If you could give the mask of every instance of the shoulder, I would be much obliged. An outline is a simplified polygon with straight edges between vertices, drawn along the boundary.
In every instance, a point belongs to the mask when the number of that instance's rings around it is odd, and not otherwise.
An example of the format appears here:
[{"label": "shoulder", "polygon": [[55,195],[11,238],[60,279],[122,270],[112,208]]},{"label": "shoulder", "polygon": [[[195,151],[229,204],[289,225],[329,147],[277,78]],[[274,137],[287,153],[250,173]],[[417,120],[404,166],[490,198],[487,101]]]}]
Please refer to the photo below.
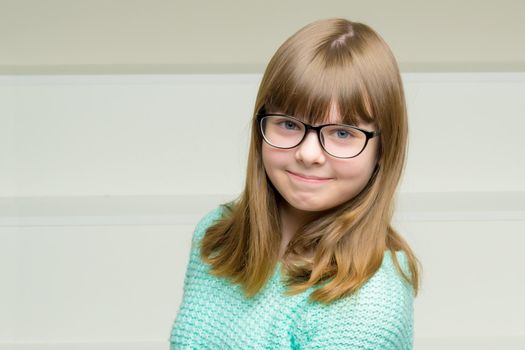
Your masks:
[{"label": "shoulder", "polygon": [[[305,331],[303,339],[305,349],[352,349],[357,348],[403,350],[412,349],[413,329],[413,294],[411,285],[404,280],[395,267],[390,252],[386,250],[381,268],[354,294],[327,305],[315,303],[309,304],[304,323]],[[396,255],[403,270],[407,272],[408,268],[405,253],[398,251]]]},{"label": "shoulder", "polygon": [[211,226],[214,222],[222,217],[224,210],[223,205],[220,205],[215,208],[207,212],[200,218],[195,227],[193,238],[193,242],[195,243],[201,239],[205,233],[207,228]]},{"label": "shoulder", "polygon": [[[401,291],[398,289],[406,290],[407,292],[412,291],[412,286],[402,278],[394,263],[393,253],[387,250],[384,253],[382,265],[363,287],[365,288],[378,288],[388,286],[392,288],[395,284],[397,292]],[[404,251],[396,251],[395,254],[398,262],[401,268],[406,275],[411,276],[408,261],[408,257]]]},{"label": "shoulder", "polygon": [[[407,328],[412,326],[413,318],[413,305],[414,293],[412,285],[404,279],[396,268],[390,251],[386,251],[384,255],[383,262],[379,270],[361,287],[356,296],[356,303],[362,309],[367,310],[370,314],[375,315],[381,320],[385,328],[396,328],[391,331],[404,333],[410,330]],[[405,253],[397,250],[396,254],[399,264],[404,273],[410,276],[407,257]]]}]

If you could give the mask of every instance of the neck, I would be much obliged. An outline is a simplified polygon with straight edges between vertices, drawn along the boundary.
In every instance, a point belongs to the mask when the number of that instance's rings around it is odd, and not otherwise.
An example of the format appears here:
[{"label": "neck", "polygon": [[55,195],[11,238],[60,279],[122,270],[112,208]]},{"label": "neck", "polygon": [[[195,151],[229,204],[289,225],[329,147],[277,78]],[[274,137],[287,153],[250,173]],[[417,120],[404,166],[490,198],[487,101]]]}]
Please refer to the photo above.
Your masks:
[{"label": "neck", "polygon": [[285,203],[279,207],[281,219],[281,223],[283,228],[293,229],[294,232],[301,226],[315,219],[318,213],[304,211],[297,209],[291,206],[287,203]]},{"label": "neck", "polygon": [[290,206],[287,202],[283,200],[279,206],[282,239],[281,243],[280,256],[281,258],[288,244],[295,234],[298,228],[310,222],[323,215],[324,212],[312,212],[300,210]]}]

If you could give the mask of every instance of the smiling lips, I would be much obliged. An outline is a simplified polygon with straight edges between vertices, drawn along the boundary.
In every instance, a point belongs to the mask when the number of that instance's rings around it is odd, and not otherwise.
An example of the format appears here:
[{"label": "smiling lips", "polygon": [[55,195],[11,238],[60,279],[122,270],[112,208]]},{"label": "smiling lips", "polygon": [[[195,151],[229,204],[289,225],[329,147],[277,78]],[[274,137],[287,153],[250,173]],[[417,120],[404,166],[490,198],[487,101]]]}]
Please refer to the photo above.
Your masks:
[{"label": "smiling lips", "polygon": [[287,171],[288,173],[292,175],[292,177],[298,180],[311,183],[323,183],[329,180],[331,180],[331,178],[321,177],[305,175],[291,172],[292,171]]}]

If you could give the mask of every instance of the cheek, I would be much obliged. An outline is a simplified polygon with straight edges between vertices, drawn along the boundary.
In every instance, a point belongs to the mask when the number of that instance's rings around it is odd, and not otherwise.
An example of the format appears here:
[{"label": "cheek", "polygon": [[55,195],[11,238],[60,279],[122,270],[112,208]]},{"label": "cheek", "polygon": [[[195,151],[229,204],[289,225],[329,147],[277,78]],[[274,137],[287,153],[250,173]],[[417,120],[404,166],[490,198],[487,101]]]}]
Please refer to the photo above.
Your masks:
[{"label": "cheek", "polygon": [[373,159],[355,159],[353,160],[349,160],[345,162],[335,162],[332,167],[337,177],[342,180],[351,180],[361,182],[367,182],[371,175],[372,175],[375,164]]},{"label": "cheek", "polygon": [[339,172],[343,177],[357,179],[361,179],[366,182],[371,176],[378,161],[377,148],[377,144],[374,139],[374,141],[370,142],[368,146],[358,157],[347,160],[347,162],[337,162],[337,168]]},{"label": "cheek", "polygon": [[358,164],[352,165],[354,164],[344,164],[342,165],[334,165],[333,167],[335,171],[335,173],[338,179],[343,180],[350,180],[350,179],[354,180],[357,178],[362,177],[363,172],[362,165]]},{"label": "cheek", "polygon": [[271,173],[275,169],[283,168],[287,164],[289,160],[290,154],[289,150],[283,150],[274,148],[267,145],[263,143],[262,150],[262,159],[263,165],[267,173]]}]

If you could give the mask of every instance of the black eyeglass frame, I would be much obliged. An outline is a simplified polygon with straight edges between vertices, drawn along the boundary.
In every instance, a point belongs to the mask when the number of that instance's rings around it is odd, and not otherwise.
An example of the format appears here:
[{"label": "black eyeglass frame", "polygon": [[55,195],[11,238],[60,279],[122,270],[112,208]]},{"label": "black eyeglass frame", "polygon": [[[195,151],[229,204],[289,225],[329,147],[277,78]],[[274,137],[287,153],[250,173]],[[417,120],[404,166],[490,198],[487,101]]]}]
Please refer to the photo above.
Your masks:
[{"label": "black eyeglass frame", "polygon": [[[308,134],[310,130],[315,130],[320,144],[324,151],[331,156],[336,158],[343,159],[347,159],[354,158],[358,156],[363,152],[367,145],[369,140],[381,134],[381,131],[369,131],[352,125],[344,124],[333,124],[333,123],[314,126],[303,122],[292,116],[286,114],[278,113],[257,113],[256,118],[260,133],[266,143],[267,143],[273,147],[281,149],[289,149],[294,148],[300,145],[304,140]],[[321,139],[321,129],[328,126],[339,126],[348,127],[359,131],[363,133],[366,137],[364,145],[360,151],[356,155],[349,157],[339,157],[334,155],[327,151]],[[267,140],[262,129],[262,118],[270,116],[278,116],[290,118],[297,122],[301,124],[305,127],[305,131],[303,136],[299,142],[295,145],[290,147],[279,147],[272,144]]]}]

